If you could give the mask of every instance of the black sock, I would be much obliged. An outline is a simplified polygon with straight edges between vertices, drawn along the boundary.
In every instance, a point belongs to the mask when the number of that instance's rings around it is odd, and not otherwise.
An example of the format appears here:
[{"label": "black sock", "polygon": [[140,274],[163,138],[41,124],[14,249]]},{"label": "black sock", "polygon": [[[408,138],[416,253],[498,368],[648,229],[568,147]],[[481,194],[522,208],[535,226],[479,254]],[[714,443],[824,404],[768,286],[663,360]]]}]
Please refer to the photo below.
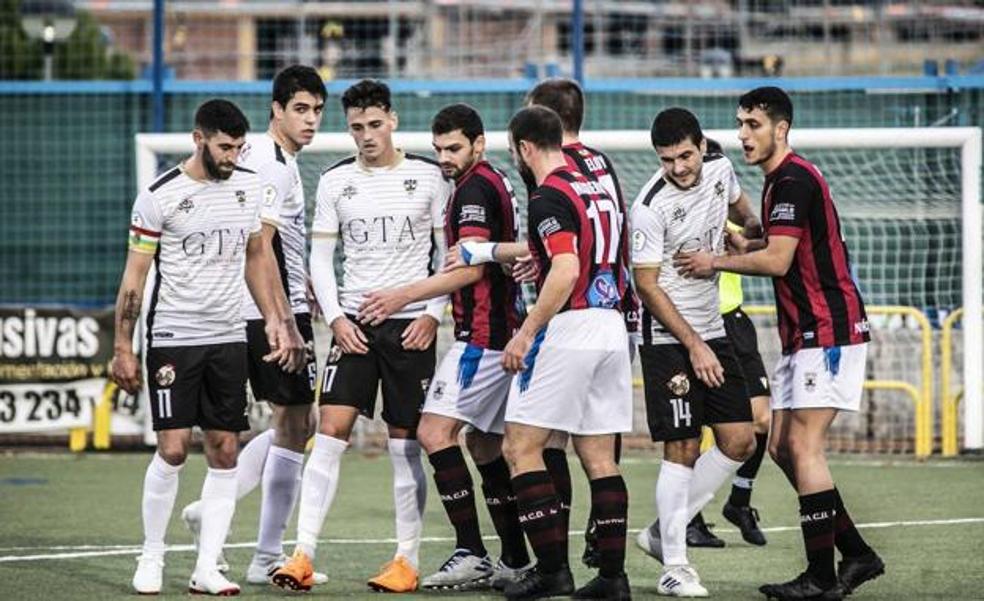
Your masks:
[{"label": "black sock", "polygon": [[538,570],[545,573],[556,573],[566,564],[566,546],[567,532],[562,530],[560,502],[555,491],[553,481],[547,471],[536,471],[518,475],[512,479],[513,490],[516,494],[521,524],[537,558]]},{"label": "black sock", "polygon": [[494,462],[477,466],[483,480],[482,489],[491,519],[501,542],[500,560],[508,567],[519,568],[528,565],[530,561],[522,528],[520,524],[515,494],[513,493],[508,466],[504,458],[500,456]]},{"label": "black sock", "polygon": [[620,462],[622,451],[622,433],[616,433],[615,436],[614,444],[615,462],[617,466]]},{"label": "black sock", "polygon": [[624,573],[627,524],[628,495],[624,480],[620,475],[590,480],[592,513],[595,521],[597,545],[599,552],[599,574],[608,579]]},{"label": "black sock", "polygon": [[824,586],[832,586],[836,581],[836,574],[834,564],[834,527],[836,496],[834,489],[800,496],[800,517],[808,564],[807,571]]},{"label": "black sock", "polygon": [[843,504],[839,491],[835,487],[834,491],[836,504],[835,531],[835,545],[844,557],[856,557],[870,553],[873,551],[860,534]]},{"label": "black sock", "polygon": [[555,491],[560,503],[561,511],[561,525],[564,535],[564,557],[567,557],[567,544],[570,521],[570,511],[572,499],[572,491],[571,476],[567,460],[566,450],[548,448],[543,451],[543,459],[554,486]]},{"label": "black sock", "polygon": [[740,478],[748,486],[740,486],[733,483],[732,490],[729,498],[728,503],[734,506],[741,507],[747,507],[750,503],[750,499],[752,491],[752,483],[757,475],[767,447],[768,434],[761,434],[755,433],[756,445],[756,449],[752,456],[741,465],[736,473],[736,479]]},{"label": "black sock", "polygon": [[434,479],[444,507],[456,534],[456,548],[466,549],[481,557],[487,556],[487,551],[482,541],[474,498],[472,479],[460,447],[452,446],[429,455],[429,459],[434,469]]}]

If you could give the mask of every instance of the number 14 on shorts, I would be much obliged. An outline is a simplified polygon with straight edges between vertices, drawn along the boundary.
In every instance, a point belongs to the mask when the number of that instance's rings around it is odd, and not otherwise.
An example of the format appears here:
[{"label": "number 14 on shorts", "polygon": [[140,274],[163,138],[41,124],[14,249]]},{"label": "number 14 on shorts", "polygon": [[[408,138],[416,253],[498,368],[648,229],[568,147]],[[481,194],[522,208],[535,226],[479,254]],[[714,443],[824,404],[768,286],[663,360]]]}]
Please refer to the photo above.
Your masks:
[{"label": "number 14 on shorts", "polygon": [[674,428],[679,428],[683,421],[688,428],[692,425],[692,418],[689,401],[682,398],[671,398],[670,402],[673,410]]}]

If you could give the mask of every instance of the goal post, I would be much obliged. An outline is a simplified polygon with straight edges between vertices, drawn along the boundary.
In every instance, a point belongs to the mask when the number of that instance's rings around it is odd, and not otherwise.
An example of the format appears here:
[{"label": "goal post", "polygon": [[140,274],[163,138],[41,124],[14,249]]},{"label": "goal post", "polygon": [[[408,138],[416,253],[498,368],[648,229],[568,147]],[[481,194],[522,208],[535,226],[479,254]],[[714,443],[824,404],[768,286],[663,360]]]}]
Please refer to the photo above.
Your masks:
[{"label": "goal post", "polygon": [[[982,238],[981,187],[982,141],[980,127],[929,127],[925,128],[865,128],[791,129],[791,146],[817,164],[827,179],[838,206],[866,303],[873,305],[902,305],[930,313],[935,337],[945,315],[961,308],[962,364],[955,371],[962,387],[963,449],[984,450],[984,405],[982,401],[982,362],[984,358],[984,318],[982,314]],[[658,166],[648,130],[601,130],[580,132],[582,141],[609,154],[616,165],[626,198],[630,201]],[[161,170],[192,150],[190,133],[148,134],[135,135],[137,182],[140,189],[150,184]],[[353,152],[354,145],[348,133],[319,133],[299,157],[309,208],[313,206],[318,173],[330,163]],[[907,354],[921,356],[922,334],[898,343],[905,346],[882,355],[883,364],[874,364],[880,371],[876,379],[910,380],[919,391],[931,384],[918,379],[921,359],[911,363]],[[759,169],[742,164],[735,130],[706,130],[705,135],[718,141],[733,160],[742,185],[755,204],[763,178]],[[486,133],[487,151],[494,162],[519,181],[508,159],[507,134],[503,130]],[[429,156],[432,151],[430,132],[398,132],[394,134],[397,147]],[[750,305],[770,302],[772,293],[766,281],[746,277],[746,296]],[[913,330],[913,323],[898,324],[901,317],[873,316],[895,341],[904,338],[902,330]],[[942,410],[935,388],[928,419],[957,420],[958,416]],[[893,402],[877,401],[882,415]],[[898,435],[917,438],[912,427]],[[911,422],[918,408],[912,408]]]}]

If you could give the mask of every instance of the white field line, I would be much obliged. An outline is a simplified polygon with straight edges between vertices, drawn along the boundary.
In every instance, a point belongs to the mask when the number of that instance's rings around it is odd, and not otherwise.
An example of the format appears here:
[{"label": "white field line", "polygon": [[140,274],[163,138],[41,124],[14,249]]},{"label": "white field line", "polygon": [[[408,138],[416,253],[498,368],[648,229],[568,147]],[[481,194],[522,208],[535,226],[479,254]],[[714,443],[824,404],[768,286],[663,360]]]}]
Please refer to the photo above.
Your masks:
[{"label": "white field line", "polygon": [[[41,550],[50,552],[30,555],[0,555],[0,563],[65,559],[127,555],[139,555],[142,548],[138,545],[109,545],[105,546],[89,545],[74,546],[34,547],[14,547],[0,548],[0,553],[19,550]],[[855,525],[859,528],[867,529],[945,526],[967,524],[984,524],[984,517],[948,519],[878,522]],[[364,539],[346,539],[321,539],[318,544],[359,545],[396,544],[396,538]],[[800,531],[799,526],[762,527],[763,532],[779,532]],[[167,548],[167,552],[195,552],[195,545],[172,545]],[[422,543],[445,543],[454,541],[454,537],[422,537]],[[224,548],[254,548],[256,541],[227,543]],[[715,531],[723,533],[737,533],[733,528],[716,528]],[[584,531],[571,531],[570,536],[582,536]],[[639,529],[630,529],[629,534],[637,533]],[[496,536],[484,536],[488,540],[494,540]],[[283,541],[287,544],[293,544],[297,541]],[[49,551],[65,551],[53,553]]]}]

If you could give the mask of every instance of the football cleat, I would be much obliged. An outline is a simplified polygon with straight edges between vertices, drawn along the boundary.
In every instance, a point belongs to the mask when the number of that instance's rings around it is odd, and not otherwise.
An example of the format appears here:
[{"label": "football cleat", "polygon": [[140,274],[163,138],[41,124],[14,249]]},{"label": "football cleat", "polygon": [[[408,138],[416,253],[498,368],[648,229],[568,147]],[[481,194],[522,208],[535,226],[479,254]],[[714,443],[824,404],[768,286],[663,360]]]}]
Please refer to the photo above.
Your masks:
[{"label": "football cleat", "polygon": [[441,567],[439,571],[423,579],[420,585],[422,589],[449,590],[471,590],[487,588],[494,572],[493,564],[488,556],[480,557],[465,549],[457,549]]},{"label": "football cleat", "polygon": [[509,584],[517,581],[521,579],[523,574],[533,568],[534,565],[532,561],[525,566],[517,568],[508,567],[500,558],[496,563],[493,569],[493,574],[490,580],[490,585],[494,590],[501,591]]},{"label": "football cleat", "polygon": [[704,522],[702,515],[698,513],[687,526],[686,537],[687,547],[720,548],[725,547],[725,541],[713,534],[709,529],[709,525]]},{"label": "football cleat", "polygon": [[536,567],[524,572],[520,579],[507,585],[502,592],[509,601],[530,600],[558,596],[569,596],[574,590],[573,574],[565,563],[558,571],[550,573],[543,573]]},{"label": "football cleat", "polygon": [[845,595],[844,589],[840,583],[835,581],[831,586],[820,583],[809,571],[805,571],[789,582],[763,585],[758,590],[769,599],[774,599],[778,601],[800,601],[807,600],[830,601],[841,601]]},{"label": "football cleat", "polygon": [[204,594],[218,596],[235,596],[240,593],[240,589],[239,585],[229,581],[217,568],[205,571],[200,571],[196,570],[191,577],[189,584],[189,593],[194,594]]},{"label": "football cleat", "polygon": [[270,579],[271,583],[283,589],[297,591],[309,591],[315,583],[312,563],[309,557],[298,548],[294,553],[279,569],[275,570]]},{"label": "football cleat", "polygon": [[741,507],[726,503],[723,508],[722,513],[725,518],[734,525],[739,528],[743,539],[750,544],[761,546],[766,544],[766,538],[757,524],[760,520],[759,515],[756,509],[751,507]]},{"label": "football cleat", "polygon": [[695,569],[689,565],[682,565],[678,566],[665,566],[657,586],[657,594],[666,596],[691,598],[696,597],[708,597],[708,591],[701,585],[699,577]]},{"label": "football cleat", "polygon": [[372,589],[379,592],[388,592],[399,593],[416,591],[418,584],[418,572],[404,556],[398,555],[392,560],[383,565],[380,572],[366,583]]},{"label": "football cleat", "polygon": [[162,576],[164,564],[163,556],[144,554],[137,557],[137,567],[132,580],[132,585],[134,589],[138,594],[147,595],[154,595],[159,594],[162,588]]},{"label": "football cleat", "polygon": [[573,593],[572,598],[579,599],[601,599],[613,601],[631,601],[631,593],[627,574],[623,573],[615,577],[609,578],[598,575],[582,587],[578,589]]},{"label": "football cleat", "polygon": [[846,595],[853,593],[861,584],[874,579],[884,574],[885,568],[884,561],[872,550],[870,553],[855,557],[845,557],[838,563],[838,577]]}]

